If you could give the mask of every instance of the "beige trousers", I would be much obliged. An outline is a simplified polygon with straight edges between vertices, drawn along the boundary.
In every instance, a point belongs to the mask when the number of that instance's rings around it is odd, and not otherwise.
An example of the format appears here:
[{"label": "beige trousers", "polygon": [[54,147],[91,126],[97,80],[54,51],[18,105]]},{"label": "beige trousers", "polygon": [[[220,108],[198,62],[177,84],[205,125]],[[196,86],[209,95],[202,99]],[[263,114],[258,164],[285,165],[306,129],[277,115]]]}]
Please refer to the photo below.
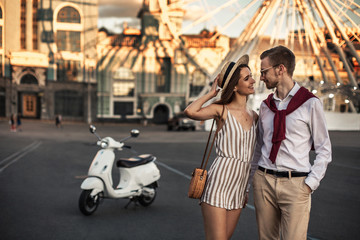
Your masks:
[{"label": "beige trousers", "polygon": [[309,193],[304,181],[306,177],[293,177],[287,178],[274,176],[261,171],[258,169],[254,175],[253,183],[254,195],[254,200],[256,212],[256,216],[258,227],[259,239],[264,240],[275,240],[279,239],[284,240],[306,240],[311,204],[311,195]]}]

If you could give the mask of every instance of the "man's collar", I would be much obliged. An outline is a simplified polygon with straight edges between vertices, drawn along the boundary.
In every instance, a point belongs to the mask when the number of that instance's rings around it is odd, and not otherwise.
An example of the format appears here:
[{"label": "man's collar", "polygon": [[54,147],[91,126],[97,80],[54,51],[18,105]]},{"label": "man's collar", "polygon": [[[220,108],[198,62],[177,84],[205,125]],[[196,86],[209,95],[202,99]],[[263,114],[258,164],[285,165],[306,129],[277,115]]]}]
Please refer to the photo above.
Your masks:
[{"label": "man's collar", "polygon": [[273,96],[274,100],[282,101],[283,101],[289,97],[289,96],[293,97],[300,88],[299,84],[297,82],[293,82],[295,83],[293,87],[285,98],[282,100],[277,96],[277,91],[275,91]]}]

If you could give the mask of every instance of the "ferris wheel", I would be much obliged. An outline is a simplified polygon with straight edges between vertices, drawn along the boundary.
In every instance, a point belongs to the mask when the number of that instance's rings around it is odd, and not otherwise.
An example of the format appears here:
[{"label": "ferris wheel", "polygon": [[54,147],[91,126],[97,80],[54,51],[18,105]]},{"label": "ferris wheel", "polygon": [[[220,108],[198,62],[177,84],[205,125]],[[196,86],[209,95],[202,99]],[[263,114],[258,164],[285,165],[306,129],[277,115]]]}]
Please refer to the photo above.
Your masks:
[{"label": "ferris wheel", "polygon": [[[359,95],[358,82],[354,66],[360,66],[360,58],[355,45],[360,49],[360,1],[350,0],[232,0],[221,1],[211,0],[196,0],[170,1],[158,0],[161,11],[161,19],[168,27],[174,39],[180,39],[181,34],[185,34],[192,29],[201,26],[212,27],[218,33],[212,37],[216,38],[219,34],[231,34],[237,39],[223,61],[232,61],[244,54],[250,54],[258,42],[260,36],[270,35],[270,45],[277,45],[281,38],[290,49],[294,49],[295,39],[299,42],[301,48],[310,48],[314,59],[321,71],[323,81],[330,84],[320,56],[325,56],[336,79],[337,87],[344,84],[340,77],[339,70],[334,64],[332,56],[336,54],[346,70],[348,82],[345,87],[348,95]],[[183,33],[176,32],[169,21],[168,9],[176,5],[189,11],[196,10],[197,14],[192,14],[192,21],[183,27]],[[203,71],[209,77],[209,81],[214,78],[213,74],[204,69]],[[221,63],[215,72],[219,72],[222,65]],[[180,46],[186,49],[179,40]],[[204,88],[202,94],[208,90]]]}]

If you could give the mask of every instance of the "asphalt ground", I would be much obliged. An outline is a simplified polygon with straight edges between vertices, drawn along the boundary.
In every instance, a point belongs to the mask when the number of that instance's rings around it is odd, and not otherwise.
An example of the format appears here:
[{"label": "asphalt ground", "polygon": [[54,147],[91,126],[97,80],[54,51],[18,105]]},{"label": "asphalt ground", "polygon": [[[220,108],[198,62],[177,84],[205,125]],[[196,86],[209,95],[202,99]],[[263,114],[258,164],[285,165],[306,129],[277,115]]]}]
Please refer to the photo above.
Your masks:
[{"label": "asphalt ground", "polygon": [[[86,175],[92,159],[98,149],[95,136],[89,133],[88,125],[83,123],[64,123],[62,128],[56,128],[53,122],[24,120],[21,132],[12,133],[6,120],[0,122],[0,239],[133,239],[204,239],[201,212],[196,200],[186,198],[190,174],[193,168],[199,165],[206,142],[208,133],[203,131],[188,132],[182,131],[167,132],[164,125],[108,124],[96,123],[99,136],[110,136],[118,140],[127,136],[133,127],[141,131],[139,138],[130,139],[127,143],[140,153],[152,153],[158,158],[157,164],[161,172],[157,197],[154,203],[147,208],[131,205],[126,209],[127,200],[105,200],[91,217],[83,216],[78,209],[77,203],[81,192],[80,185]],[[327,173],[320,186],[312,196],[312,207],[308,235],[308,239],[358,239],[360,232],[358,221],[360,210],[360,194],[359,190],[360,178],[360,132],[342,132],[332,131],[330,135],[333,148],[333,162],[329,165]],[[232,239],[257,239],[257,229],[251,191],[248,207],[243,210],[239,223]],[[130,156],[135,154],[131,151],[123,151],[120,156]],[[116,169],[114,169],[114,182],[118,181]]]}]

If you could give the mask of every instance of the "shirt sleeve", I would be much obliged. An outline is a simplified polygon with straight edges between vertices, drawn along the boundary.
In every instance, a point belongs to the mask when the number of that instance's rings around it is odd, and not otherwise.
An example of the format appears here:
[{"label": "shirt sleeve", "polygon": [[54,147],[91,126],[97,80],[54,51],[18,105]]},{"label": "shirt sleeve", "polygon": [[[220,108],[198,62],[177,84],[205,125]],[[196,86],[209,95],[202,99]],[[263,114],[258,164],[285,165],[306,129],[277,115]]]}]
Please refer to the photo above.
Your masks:
[{"label": "shirt sleeve", "polygon": [[324,113],[321,101],[317,98],[312,105],[310,112],[310,117],[309,126],[312,136],[316,157],[312,166],[310,172],[308,176],[305,180],[305,182],[313,191],[317,189],[320,184],[320,182],[324,176],[328,165],[332,160],[332,155],[331,144],[327,127]]}]

